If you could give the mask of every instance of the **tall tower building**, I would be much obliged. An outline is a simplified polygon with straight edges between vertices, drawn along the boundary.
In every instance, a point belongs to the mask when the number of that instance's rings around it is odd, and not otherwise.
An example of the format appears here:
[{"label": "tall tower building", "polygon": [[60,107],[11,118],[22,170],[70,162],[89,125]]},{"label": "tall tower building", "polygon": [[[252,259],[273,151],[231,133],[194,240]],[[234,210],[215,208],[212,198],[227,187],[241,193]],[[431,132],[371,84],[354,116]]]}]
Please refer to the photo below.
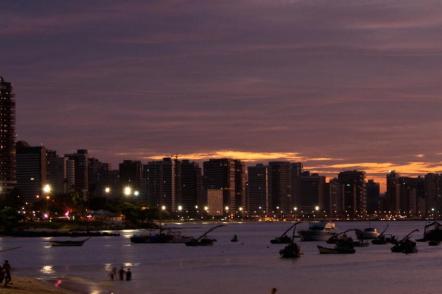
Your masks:
[{"label": "tall tower building", "polygon": [[88,150],[80,149],[75,153],[67,155],[68,158],[74,162],[75,170],[74,169],[75,175],[75,190],[85,199],[87,198],[89,185],[88,182]]},{"label": "tall tower building", "polygon": [[176,161],[171,158],[164,158],[163,160],[157,161],[152,161],[143,167],[144,171],[144,175],[147,185],[147,199],[153,206],[160,206],[164,205],[168,211],[174,212],[177,210],[176,179]]},{"label": "tall tower building", "polygon": [[290,211],[293,204],[292,191],[291,162],[285,161],[275,161],[273,162],[269,162],[268,171],[269,207],[270,210],[279,210]]},{"label": "tall tower building", "polygon": [[6,82],[0,75],[0,196],[4,193],[10,192],[16,183],[16,162],[15,139],[15,103],[13,89],[10,82]]},{"label": "tall tower building", "polygon": [[269,202],[268,179],[268,169],[265,165],[261,164],[256,164],[258,165],[248,167],[248,187],[247,200],[246,207],[247,205],[247,210],[251,212],[256,211],[269,211]]},{"label": "tall tower building", "polygon": [[232,210],[236,210],[240,206],[236,202],[236,193],[238,189],[236,189],[237,178],[236,171],[236,165],[235,160],[229,159],[211,159],[203,163],[204,175],[204,183],[206,191],[206,195],[209,190],[222,190],[223,198],[223,205],[228,206]]},{"label": "tall tower building", "polygon": [[349,213],[355,214],[359,212],[361,213],[365,213],[367,209],[366,183],[365,178],[365,172],[361,171],[353,170],[355,171],[346,171],[339,173],[338,178],[342,186],[342,190],[344,209]]}]

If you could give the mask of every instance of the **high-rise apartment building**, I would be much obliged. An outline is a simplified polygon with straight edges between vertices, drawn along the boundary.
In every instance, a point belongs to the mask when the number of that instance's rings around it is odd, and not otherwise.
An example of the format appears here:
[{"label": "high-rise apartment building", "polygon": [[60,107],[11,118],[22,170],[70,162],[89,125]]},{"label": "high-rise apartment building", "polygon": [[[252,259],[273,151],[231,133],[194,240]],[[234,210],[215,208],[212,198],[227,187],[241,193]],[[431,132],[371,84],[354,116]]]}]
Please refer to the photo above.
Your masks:
[{"label": "high-rise apartment building", "polygon": [[35,146],[30,146],[25,142],[17,142],[17,189],[20,196],[27,201],[31,202],[34,201],[42,195],[43,186],[47,184],[47,168],[46,149],[41,146],[33,147]]},{"label": "high-rise apartment building", "polygon": [[168,211],[176,212],[178,207],[176,192],[176,161],[171,158],[164,158],[163,160],[150,162],[143,167],[144,178],[146,179],[147,187],[146,192],[147,200],[153,205],[158,207],[164,205]]},{"label": "high-rise apartment building", "polygon": [[269,202],[268,179],[268,169],[265,165],[261,164],[256,164],[258,165],[248,167],[248,187],[247,196],[246,207],[249,212],[260,211],[269,211]]},{"label": "high-rise apartment building", "polygon": [[69,159],[73,161],[74,165],[75,181],[75,191],[79,193],[85,200],[88,196],[88,190],[89,186],[88,181],[88,176],[89,172],[88,167],[88,151],[84,149],[80,149],[75,153],[66,155]]},{"label": "high-rise apartment building", "polygon": [[238,209],[241,204],[237,202],[237,196],[239,192],[240,187],[236,185],[238,181],[237,168],[238,164],[234,160],[230,159],[211,159],[203,163],[205,193],[207,199],[207,191],[217,189],[223,191],[223,202],[224,206],[228,206],[231,211]]},{"label": "high-rise apartment building", "polygon": [[16,160],[15,137],[15,103],[13,89],[11,83],[7,82],[0,75],[0,196],[12,190],[16,183]]},{"label": "high-rise apartment building", "polygon": [[342,191],[344,208],[347,212],[351,214],[362,213],[366,213],[367,206],[366,193],[366,189],[365,172],[361,171],[353,170],[355,171],[344,171],[339,173],[338,178],[342,186]]}]

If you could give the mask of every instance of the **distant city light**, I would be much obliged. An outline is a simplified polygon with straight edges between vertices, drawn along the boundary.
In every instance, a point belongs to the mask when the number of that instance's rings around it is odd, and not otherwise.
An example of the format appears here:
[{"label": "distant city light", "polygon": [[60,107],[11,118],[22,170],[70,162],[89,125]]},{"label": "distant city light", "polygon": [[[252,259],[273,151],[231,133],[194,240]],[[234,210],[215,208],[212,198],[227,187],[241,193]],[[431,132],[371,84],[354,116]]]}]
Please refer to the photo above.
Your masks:
[{"label": "distant city light", "polygon": [[165,211],[166,210],[166,206],[164,205],[162,205],[161,208],[162,211]]},{"label": "distant city light", "polygon": [[129,196],[132,195],[132,187],[128,186],[126,186],[125,188],[124,186],[123,193],[125,196]]},{"label": "distant city light", "polygon": [[319,211],[320,207],[319,206],[315,206],[315,211]]},{"label": "distant city light", "polygon": [[106,194],[110,194],[111,192],[111,188],[109,187],[105,187],[104,191]]},{"label": "distant city light", "polygon": [[204,210],[207,211],[209,210],[209,207],[208,206],[204,206]]},{"label": "distant city light", "polygon": [[299,208],[295,206],[293,209],[295,211],[299,210],[297,209]]},{"label": "distant city light", "polygon": [[229,206],[225,206],[225,211],[229,211]]},{"label": "distant city light", "polygon": [[182,211],[183,210],[183,206],[182,205],[178,205],[177,209],[178,211]]},{"label": "distant city light", "polygon": [[133,194],[135,196],[139,196],[140,194],[141,193],[137,190],[135,190]]}]

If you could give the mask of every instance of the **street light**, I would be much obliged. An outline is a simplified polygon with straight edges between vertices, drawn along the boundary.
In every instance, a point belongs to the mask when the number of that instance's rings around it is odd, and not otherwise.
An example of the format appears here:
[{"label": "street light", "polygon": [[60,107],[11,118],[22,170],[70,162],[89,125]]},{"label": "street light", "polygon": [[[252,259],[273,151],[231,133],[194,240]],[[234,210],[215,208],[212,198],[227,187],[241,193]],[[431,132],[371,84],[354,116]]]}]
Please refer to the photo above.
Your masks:
[{"label": "street light", "polygon": [[295,211],[299,210],[298,209],[298,207],[296,206],[292,209]]},{"label": "street light", "polygon": [[45,184],[42,189],[43,193],[46,194],[50,194],[52,192],[52,188],[50,184]]},{"label": "street light", "polygon": [[209,207],[208,206],[204,206],[204,210],[207,212],[209,209]]},{"label": "street light", "polygon": [[242,212],[243,211],[243,207],[239,207],[239,211]]},{"label": "street light", "polygon": [[110,194],[111,192],[111,188],[109,187],[105,187],[104,191],[106,194]]},{"label": "street light", "polygon": [[315,211],[319,211],[320,207],[319,206],[315,206],[314,210],[315,208]]},{"label": "street light", "polygon": [[123,190],[123,194],[126,196],[128,196],[132,195],[132,187],[128,186],[125,186]]},{"label": "street light", "polygon": [[139,196],[140,194],[141,193],[137,190],[135,191],[134,191],[133,195],[135,196]]},{"label": "street light", "polygon": [[182,205],[178,205],[177,210],[181,212],[183,210],[183,206]]},{"label": "street light", "polygon": [[166,210],[166,206],[164,205],[162,205],[161,208],[162,211],[165,211]]},{"label": "street light", "polygon": [[229,206],[225,206],[225,211],[228,212],[229,210]]}]

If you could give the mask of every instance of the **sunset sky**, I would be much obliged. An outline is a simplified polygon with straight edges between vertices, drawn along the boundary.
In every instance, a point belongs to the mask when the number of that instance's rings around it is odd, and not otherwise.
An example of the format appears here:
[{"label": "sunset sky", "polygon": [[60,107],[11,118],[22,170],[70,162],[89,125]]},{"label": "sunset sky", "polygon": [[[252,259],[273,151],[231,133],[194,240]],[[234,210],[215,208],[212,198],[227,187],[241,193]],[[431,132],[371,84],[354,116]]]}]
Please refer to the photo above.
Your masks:
[{"label": "sunset sky", "polygon": [[368,0],[364,1],[344,0],[212,0],[191,1],[177,0],[137,1],[32,1],[2,0],[0,15],[0,74],[13,83],[17,96],[17,139],[47,146],[64,154],[78,148],[88,148],[91,154],[114,165],[124,159],[142,159],[174,154],[195,159],[226,156],[254,161],[285,159],[304,162],[306,167],[329,176],[340,170],[362,168],[377,179],[393,168],[404,175],[442,171],[442,2],[425,0]]}]

